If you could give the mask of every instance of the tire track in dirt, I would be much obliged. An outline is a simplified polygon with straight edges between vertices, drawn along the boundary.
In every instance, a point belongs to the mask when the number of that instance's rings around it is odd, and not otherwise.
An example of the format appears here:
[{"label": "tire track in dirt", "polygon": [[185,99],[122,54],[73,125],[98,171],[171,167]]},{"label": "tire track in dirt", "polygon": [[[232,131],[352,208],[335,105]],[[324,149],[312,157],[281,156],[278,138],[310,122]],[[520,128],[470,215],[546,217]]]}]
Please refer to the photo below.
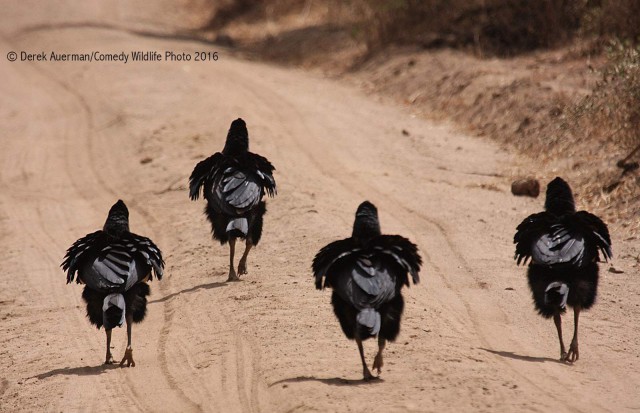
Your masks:
[{"label": "tire track in dirt", "polygon": [[[0,184],[11,191],[11,197],[0,196],[1,204],[17,205],[30,199],[29,188],[42,190],[35,213],[11,211],[25,227],[23,244],[34,244],[34,255],[45,257],[47,268],[33,267],[40,277],[54,278],[57,271],[48,271],[59,252],[48,247],[52,242],[65,249],[67,239],[78,238],[77,222],[88,225],[104,219],[104,208],[117,193],[126,198],[137,221],[131,226],[148,235],[173,256],[169,271],[181,276],[157,283],[161,298],[151,297],[149,322],[141,325],[153,348],[137,369],[109,371],[96,377],[93,385],[105,387],[100,391],[123,396],[100,403],[98,399],[85,403],[75,395],[65,406],[78,410],[126,408],[145,411],[162,408],[191,411],[269,411],[269,398],[264,398],[264,378],[275,365],[286,383],[294,383],[289,389],[271,388],[268,394],[287,399],[287,391],[294,387],[313,392],[308,400],[305,393],[294,393],[290,401],[275,400],[290,411],[333,406],[322,401],[326,384],[332,386],[338,402],[352,409],[384,395],[403,401],[418,390],[412,382],[406,389],[389,380],[377,386],[352,387],[345,393],[345,381],[321,376],[292,377],[287,374],[313,368],[307,359],[273,360],[272,346],[284,343],[276,336],[273,343],[263,341],[271,332],[260,332],[261,342],[254,339],[245,314],[258,315],[264,320],[248,320],[279,335],[279,315],[291,316],[271,301],[281,299],[284,307],[321,302],[299,297],[286,297],[290,273],[308,272],[308,263],[281,274],[267,268],[259,271],[277,280],[252,280],[272,289],[263,296],[249,284],[216,288],[224,283],[210,282],[211,271],[197,269],[200,262],[179,256],[197,251],[199,261],[219,263],[226,249],[211,251],[210,238],[204,249],[199,238],[178,211],[186,201],[186,194],[164,193],[145,201],[156,188],[117,163],[127,157],[127,125],[104,131],[96,126],[110,109],[104,101],[96,100],[64,74],[49,73],[44,84],[52,100],[61,101],[60,116],[76,113],[69,122],[53,126],[65,129],[65,165],[54,183],[71,182],[72,188],[51,187],[46,168],[61,166],[43,163],[35,177],[29,169],[17,174],[11,166],[27,163],[34,150],[26,145],[13,144],[13,154],[2,174],[22,175],[27,191],[19,185]],[[453,225],[427,201],[447,183],[450,191],[465,190],[466,186],[443,180],[442,164],[452,161],[448,158],[415,172],[411,169],[422,159],[403,143],[393,152],[375,136],[366,137],[359,122],[375,122],[375,114],[367,114],[347,99],[336,103],[338,114],[320,97],[317,105],[301,101],[294,83],[305,78],[291,72],[291,84],[283,80],[283,71],[228,59],[225,64],[176,76],[186,83],[197,77],[205,89],[208,80],[234,85],[225,89],[238,95],[224,103],[251,113],[250,120],[275,141],[262,143],[270,149],[264,154],[277,157],[279,187],[299,192],[296,196],[281,194],[290,202],[303,199],[305,206],[291,206],[291,214],[296,216],[314,209],[339,222],[331,230],[352,225],[340,211],[351,207],[356,197],[373,199],[384,216],[384,227],[394,227],[420,244],[427,261],[424,272],[428,288],[407,290],[410,312],[417,306],[431,309],[422,319],[441,328],[446,324],[438,318],[442,313],[451,331],[441,342],[455,345],[432,352],[436,367],[420,366],[435,374],[421,384],[450,387],[449,396],[477,395],[477,372],[499,376],[525,385],[518,393],[500,392],[491,396],[494,406],[515,406],[513,399],[518,397],[520,409],[543,410],[550,406],[563,411],[584,411],[586,403],[570,399],[582,389],[579,385],[569,386],[564,395],[562,379],[570,376],[551,364],[533,366],[480,352],[475,346],[493,348],[491,342],[512,348],[527,348],[526,335],[511,331],[496,341],[492,325],[514,320],[497,301],[501,296],[483,291],[483,278],[474,271],[474,256],[468,254]],[[102,348],[104,338],[84,326],[81,334],[70,327],[66,333],[75,337],[74,350],[87,357]],[[279,244],[266,248],[269,253],[305,257],[311,253],[298,245],[288,246],[286,237],[277,236]],[[51,305],[66,308],[79,303],[79,295],[56,284]],[[484,369],[463,367],[438,370],[442,365],[463,357],[483,359]],[[396,168],[387,178],[365,162],[361,153],[379,152],[383,169]],[[492,410],[475,399],[465,402],[461,398],[444,403],[445,407],[473,406],[476,410]],[[172,180],[184,172],[170,156],[165,166],[170,171],[155,169]],[[268,228],[276,233],[289,230],[287,218],[273,216]],[[401,175],[407,178],[406,190],[416,192],[415,200],[394,190]],[[47,213],[46,201],[58,202],[64,196],[72,199],[68,205]],[[82,310],[65,312],[69,326],[82,318]],[[302,328],[285,339],[299,338],[303,343],[310,331]],[[419,406],[397,404],[392,411],[421,410]],[[596,396],[587,405],[599,410],[607,410]],[[143,384],[144,372],[161,377],[148,377],[158,388]],[[411,348],[396,344],[388,350],[411,353]],[[418,321],[408,317],[404,324],[411,333]],[[360,147],[354,146],[345,132],[351,128]],[[452,198],[451,209],[465,210],[460,200]],[[175,116],[175,136],[186,117]],[[316,321],[308,315],[296,326],[303,327]],[[438,338],[421,334],[411,336],[414,341]],[[106,161],[102,156],[110,145],[116,148]],[[479,308],[476,304],[488,298],[490,308]],[[41,119],[41,129],[51,124],[51,119]],[[303,239],[291,229],[294,243]],[[146,40],[141,47],[162,45]],[[340,352],[342,345],[323,349]],[[81,217],[68,212],[74,205]],[[194,93],[193,111],[200,101]],[[52,220],[66,232],[47,224]],[[484,379],[494,385],[500,377]],[[427,403],[437,394],[421,397]],[[180,236],[187,227],[193,234]],[[201,144],[189,157],[203,150]],[[317,397],[318,405],[306,401]],[[223,277],[216,267],[213,275]],[[179,93],[194,92],[185,87]],[[309,228],[323,233],[319,226]],[[430,162],[440,157],[433,153]]]},{"label": "tire track in dirt", "polygon": [[[329,147],[321,138],[317,138],[318,132],[307,127],[303,120],[306,117],[299,113],[298,108],[275,90],[267,91],[265,87],[247,76],[237,73],[235,83],[254,96],[265,108],[269,108],[271,117],[278,119],[283,124],[287,124],[291,130],[305,130],[304,134],[290,134],[295,137],[303,136],[308,137],[316,136],[314,146],[303,143],[298,139],[290,139],[289,143],[295,145],[300,153],[304,154],[309,165],[313,165],[321,175],[332,178],[334,185],[329,186],[335,189],[342,187],[346,193],[355,194],[362,199],[373,198],[382,201],[383,209],[401,212],[396,220],[406,228],[405,235],[412,234],[412,239],[418,240],[418,245],[433,245],[446,246],[448,253],[458,264],[458,268],[462,268],[467,278],[471,278],[479,289],[482,283],[475,275],[461,252],[449,236],[443,223],[403,204],[399,203],[361,179],[356,182],[344,179],[334,171],[345,168],[335,168],[337,158],[328,154],[336,151],[336,146]],[[460,332],[465,330],[465,320],[469,320],[485,348],[492,348],[491,343],[486,332],[478,312],[473,309],[459,288],[448,280],[442,267],[437,264],[435,260],[428,255],[429,250],[424,248],[420,251],[426,256],[428,261],[447,289],[454,293],[464,308],[464,315],[448,312],[450,316],[456,317]],[[522,372],[511,362],[498,358],[498,362],[509,369],[515,375],[549,398],[551,406],[560,404],[565,411],[577,412],[582,411],[572,405],[574,400],[559,397],[554,390],[564,385],[559,378],[546,377],[555,381],[549,386],[542,386]],[[425,225],[433,230],[431,237],[437,236],[441,241],[430,240],[415,231],[407,223],[415,221],[416,216]],[[418,296],[424,306],[429,305],[425,296]],[[500,309],[502,320],[506,323],[507,315]],[[604,406],[596,404],[603,412],[608,410]],[[331,136],[330,130],[324,136]],[[292,112],[299,116],[291,116]],[[438,254],[443,255],[441,249]]]},{"label": "tire track in dirt", "polygon": [[[66,124],[61,126],[64,145],[64,168],[67,172],[65,181],[71,183],[75,195],[67,198],[81,197],[87,203],[95,206],[93,210],[100,210],[100,215],[104,215],[104,205],[108,205],[123,194],[118,194],[96,168],[96,149],[92,139],[95,135],[91,107],[82,94],[76,91],[64,81],[34,64],[31,68],[41,80],[39,89],[54,97],[53,102],[65,102],[59,103],[61,120],[67,118],[66,113],[75,113],[73,124]],[[126,382],[115,380],[118,385],[117,394],[125,395],[133,406],[137,406],[140,411],[148,411],[151,406],[145,406],[144,400],[149,396],[134,393],[135,378],[128,373],[124,378]],[[160,359],[161,368],[172,388],[193,411],[201,411],[200,407],[186,396],[179,385],[180,382],[173,378],[166,364],[166,356]],[[129,204],[130,208],[140,214],[146,222],[138,223],[136,227],[154,227],[158,224],[148,212],[134,204]],[[45,233],[31,235],[31,242],[42,244],[42,239],[52,241],[52,246],[60,243],[56,240],[68,238]],[[67,289],[60,289],[55,280],[58,300],[74,293]],[[169,322],[164,330],[169,331],[172,311],[164,306],[165,320]],[[27,159],[33,156],[33,146],[25,146],[25,153],[32,153],[19,157],[19,159]],[[66,224],[58,222],[61,228],[72,228],[76,226],[74,222],[70,221]],[[88,329],[85,337],[91,337],[95,342],[95,332]],[[77,325],[79,320],[84,323],[84,317],[77,315],[74,320]],[[164,355],[163,341],[160,340],[160,354]],[[58,264],[52,256],[51,263],[54,269]],[[82,340],[76,340],[79,351],[82,347]],[[21,229],[26,232],[33,226],[29,225]],[[41,219],[39,228],[45,228],[45,224]],[[73,173],[79,169],[85,172],[81,174]],[[26,218],[21,222],[32,222],[32,219]],[[149,234],[154,240],[160,238]],[[45,245],[41,251],[48,252]],[[46,196],[46,187],[43,192],[42,196]],[[40,212],[40,206],[35,209]],[[73,234],[77,238],[79,234]]]},{"label": "tire track in dirt", "polygon": [[[67,140],[67,146],[74,155],[66,157],[68,166],[78,167],[90,173],[79,176],[69,175],[79,194],[95,194],[96,187],[102,188],[113,198],[122,197],[122,192],[117,197],[114,189],[116,182],[127,183],[127,176],[112,175],[114,171],[95,168],[98,163],[95,153],[100,153],[100,148],[94,144],[95,130],[91,104],[87,100],[81,92],[77,91],[64,81],[55,76],[49,75],[51,81],[64,90],[60,94],[69,96],[79,104],[78,112],[83,113],[89,127],[84,139],[78,139],[79,134]],[[172,329],[175,309],[169,304],[163,304],[164,320],[158,341],[159,353],[159,365],[173,391],[179,392],[178,396],[188,406],[189,410],[202,411],[202,406],[190,398],[185,389],[194,389],[198,384],[188,379],[189,371],[175,367],[180,365],[187,359],[187,355],[173,349],[168,349],[168,337]],[[249,357],[246,340],[238,340],[243,343],[240,351],[230,345],[230,352],[235,352],[237,366],[235,370],[229,372],[237,377],[238,391],[244,411],[259,411],[256,381],[253,375],[252,357]],[[130,209],[136,211],[142,216],[144,223],[136,226],[154,228],[162,225],[146,209],[134,201],[129,203]],[[127,374],[128,388],[132,389],[133,397],[138,397],[133,379]],[[156,236],[154,230],[149,235],[162,245],[162,238]],[[163,294],[168,291],[167,283],[163,282],[160,289]],[[85,196],[85,200],[103,204],[95,201],[95,197]],[[181,380],[177,380],[172,371],[177,369]],[[169,368],[169,354],[173,368]],[[78,147],[84,147],[84,151],[79,151]],[[126,188],[128,185],[119,185]],[[137,403],[138,399],[131,401]],[[103,200],[108,197],[103,195]]]},{"label": "tire track in dirt", "polygon": [[[68,149],[65,153],[72,154],[72,148],[84,147],[83,156],[67,157],[67,169],[71,166],[90,172],[79,176],[72,173],[67,173],[77,190],[77,193],[83,196],[85,200],[95,202],[96,188],[102,188],[106,194],[101,194],[101,206],[110,205],[115,199],[123,198],[125,194],[131,197],[127,192],[117,192],[114,188],[116,183],[110,179],[115,177],[118,182],[126,182],[128,177],[119,175],[117,171],[109,171],[112,175],[103,176],[104,170],[96,168],[98,164],[97,148],[94,141],[96,135],[91,106],[83,95],[61,80],[51,76],[51,81],[58,85],[72,99],[78,102],[80,112],[84,114],[87,126],[84,135],[74,128],[75,134],[67,139],[66,144]],[[166,337],[171,329],[173,321],[174,310],[168,305],[162,305],[164,323],[161,328],[158,343],[159,366],[172,391],[176,392],[180,400],[187,406],[188,411],[202,411],[202,407],[188,396],[183,388],[190,385],[183,380],[178,380],[172,375],[167,358]],[[138,213],[143,220],[134,224],[136,228],[148,228],[152,231],[144,234],[156,241],[159,245],[163,245],[162,231],[158,231],[159,224],[157,219],[136,201],[128,202],[129,209]],[[149,394],[140,394],[135,392],[136,384],[136,378],[129,374],[125,376],[127,383],[121,386],[120,390],[129,396],[130,400],[144,412],[153,408],[149,405],[145,405],[144,401],[149,398]],[[165,280],[157,283],[161,292],[166,289]],[[173,358],[172,363],[179,365],[184,356],[180,358]],[[112,150],[112,156],[118,153]],[[129,185],[120,185],[122,189]]]},{"label": "tire track in dirt", "polygon": [[[23,239],[16,244],[31,245],[32,255],[39,259],[22,262],[21,273],[30,274],[42,272],[42,265],[46,270],[47,278],[25,277],[31,285],[30,290],[37,293],[38,297],[29,298],[35,303],[45,303],[53,299],[56,303],[50,307],[75,307],[79,300],[63,283],[64,275],[57,267],[63,256],[57,256],[63,249],[60,244],[60,240],[68,236],[69,231],[64,229],[72,226],[65,216],[60,214],[58,209],[49,205],[50,200],[55,199],[46,183],[48,170],[59,170],[59,159],[56,152],[50,151],[38,142],[42,135],[53,134],[64,139],[70,129],[82,129],[83,124],[65,118],[65,109],[56,97],[56,91],[42,76],[40,71],[31,67],[26,70],[32,82],[37,84],[41,101],[53,103],[54,112],[47,113],[46,118],[57,115],[63,122],[55,128],[49,127],[47,131],[37,129],[38,122],[34,122],[27,139],[34,141],[16,148],[23,156],[15,156],[11,147],[5,147],[4,156],[10,161],[11,171],[5,170],[5,175],[18,170],[26,182],[22,182],[17,186],[9,184],[3,194],[5,205],[20,205],[20,207],[7,209],[11,222],[15,223],[14,238]],[[63,329],[62,337],[73,342],[77,353],[82,354],[86,349],[86,344],[95,341],[95,333],[87,329],[80,338],[74,334],[75,329],[70,327],[85,322],[82,314],[74,309],[59,312],[56,327]],[[105,400],[107,407],[115,408],[114,400]],[[38,197],[29,197],[30,193],[39,193]],[[49,374],[44,374],[42,379],[46,379]],[[57,185],[56,190],[62,189]]]}]

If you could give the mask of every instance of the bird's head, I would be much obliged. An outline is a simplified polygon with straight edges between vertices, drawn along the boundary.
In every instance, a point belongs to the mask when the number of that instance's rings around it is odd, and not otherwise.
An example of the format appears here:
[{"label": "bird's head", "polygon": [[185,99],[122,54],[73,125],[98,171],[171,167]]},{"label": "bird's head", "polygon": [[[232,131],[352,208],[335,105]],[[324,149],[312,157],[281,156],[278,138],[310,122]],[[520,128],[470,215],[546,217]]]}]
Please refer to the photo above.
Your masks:
[{"label": "bird's head", "polygon": [[249,148],[248,132],[245,121],[241,117],[232,122],[228,132],[225,144],[222,153],[226,155],[235,155],[247,152]]},{"label": "bird's head", "polygon": [[129,212],[127,207],[122,200],[118,200],[111,208],[108,215],[104,225],[103,230],[107,233],[114,236],[120,236],[124,232],[129,230]]},{"label": "bird's head", "polygon": [[560,177],[556,177],[547,185],[545,207],[547,211],[559,216],[567,213],[576,212],[575,204],[571,189],[567,182]]},{"label": "bird's head", "polygon": [[360,204],[356,212],[352,236],[355,239],[362,242],[366,242],[372,238],[381,234],[380,224],[378,218],[377,207],[368,201],[365,201]]}]

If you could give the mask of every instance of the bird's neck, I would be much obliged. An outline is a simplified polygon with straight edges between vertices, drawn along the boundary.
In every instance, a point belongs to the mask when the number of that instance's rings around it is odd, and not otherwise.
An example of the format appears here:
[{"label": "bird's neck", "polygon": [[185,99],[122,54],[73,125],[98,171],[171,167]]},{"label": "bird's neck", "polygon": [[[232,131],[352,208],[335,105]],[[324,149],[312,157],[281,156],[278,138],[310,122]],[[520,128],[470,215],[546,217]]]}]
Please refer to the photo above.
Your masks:
[{"label": "bird's neck", "polygon": [[106,221],[103,227],[103,231],[112,236],[118,238],[122,237],[123,233],[129,232],[129,227],[128,220],[126,219],[109,217]]},{"label": "bird's neck", "polygon": [[352,236],[357,242],[363,245],[367,244],[374,238],[381,235],[381,231],[379,223],[377,217],[365,216],[358,216],[355,221],[353,229]]},{"label": "bird's neck", "polygon": [[249,146],[248,136],[236,135],[229,135],[226,140],[222,153],[229,156],[239,155],[248,152]]},{"label": "bird's neck", "polygon": [[557,216],[561,216],[567,214],[575,213],[576,211],[575,204],[572,198],[571,199],[563,198],[558,198],[550,200],[548,198],[545,204],[545,209],[549,212]]}]

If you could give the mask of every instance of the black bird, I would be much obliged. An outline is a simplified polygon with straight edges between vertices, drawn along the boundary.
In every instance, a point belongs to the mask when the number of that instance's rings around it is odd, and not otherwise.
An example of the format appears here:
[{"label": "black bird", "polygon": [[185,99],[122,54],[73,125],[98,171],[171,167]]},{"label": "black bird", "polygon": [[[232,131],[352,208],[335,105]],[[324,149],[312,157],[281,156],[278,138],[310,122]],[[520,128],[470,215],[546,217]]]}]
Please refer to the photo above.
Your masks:
[{"label": "black bird", "polygon": [[[525,264],[530,259],[527,275],[535,306],[540,315],[546,318],[553,318],[557,329],[560,345],[561,361],[573,362],[579,359],[578,334],[578,323],[580,311],[589,309],[596,300],[599,275],[598,263],[602,255],[605,261],[612,258],[611,241],[607,226],[597,216],[585,211],[576,211],[574,200],[570,186],[562,179],[557,177],[547,185],[545,211],[529,216],[518,226],[514,239],[516,246],[515,257],[518,265]],[[568,305],[574,308],[574,335],[567,353],[562,336],[561,317]]]},{"label": "black bird", "polygon": [[119,200],[111,207],[103,229],[87,235],[77,241],[67,250],[65,258],[61,266],[67,273],[67,283],[74,281],[74,274],[78,274],[76,282],[85,284],[82,296],[86,304],[87,315],[91,323],[99,329],[104,326],[107,338],[106,357],[105,364],[114,363],[110,350],[111,334],[113,327],[122,326],[126,319],[127,329],[127,347],[120,365],[135,366],[132,354],[132,324],[141,322],[146,315],[147,297],[150,293],[150,288],[146,282],[152,280],[152,269],[157,279],[162,279],[164,264],[160,249],[149,239],[129,231],[128,210],[123,200]]},{"label": "black bird", "polygon": [[362,341],[377,336],[379,349],[372,368],[380,373],[383,366],[383,351],[387,340],[394,341],[399,332],[404,303],[401,291],[403,285],[409,286],[409,273],[415,285],[419,282],[419,272],[422,261],[416,246],[407,239],[398,235],[382,235],[376,207],[366,200],[358,207],[351,237],[333,242],[321,249],[315,257],[312,265],[317,289],[328,287],[333,288],[332,301],[334,312],[346,337],[356,341],[362,362],[364,380],[374,379],[366,364]]},{"label": "black bird", "polygon": [[[205,212],[212,226],[212,236],[223,245],[228,242],[230,247],[229,281],[239,281],[239,275],[247,274],[247,257],[252,246],[257,245],[261,238],[263,223],[263,217],[266,212],[266,205],[262,198],[267,194],[272,197],[276,194],[276,184],[272,174],[275,169],[267,159],[249,151],[249,142],[248,133],[245,121],[239,118],[231,123],[223,150],[200,162],[196,165],[189,179],[190,195],[191,200],[198,200],[201,187],[207,203]],[[235,243],[237,238],[246,239],[246,248],[239,262],[237,274],[234,268]]]}]

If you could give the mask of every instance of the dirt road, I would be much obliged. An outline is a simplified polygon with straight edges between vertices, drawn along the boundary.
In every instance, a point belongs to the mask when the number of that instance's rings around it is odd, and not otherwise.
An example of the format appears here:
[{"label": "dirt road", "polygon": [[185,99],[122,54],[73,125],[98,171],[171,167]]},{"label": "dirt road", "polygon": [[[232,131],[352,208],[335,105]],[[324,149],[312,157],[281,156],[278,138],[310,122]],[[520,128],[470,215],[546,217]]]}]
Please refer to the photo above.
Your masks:
[{"label": "dirt road", "polygon": [[[14,2],[1,16],[0,97],[0,282],[0,412],[39,411],[216,411],[220,412],[367,411],[635,411],[640,409],[640,350],[637,340],[640,289],[622,241],[613,235],[621,274],[611,274],[603,266],[599,304],[582,318],[581,359],[573,366],[556,362],[558,351],[554,326],[534,313],[523,270],[512,263],[512,235],[519,220],[540,208],[543,201],[511,197],[506,175],[519,160],[486,143],[412,117],[410,113],[343,85],[302,72],[238,60],[227,51],[194,42],[150,37],[104,26],[119,22],[111,10],[69,9],[66,1],[41,11],[36,3]],[[330,293],[314,291],[309,266],[314,253],[327,242],[350,234],[355,207],[366,198],[379,207],[383,232],[404,234],[418,244],[425,261],[421,284],[406,290],[405,320],[398,341],[389,346],[382,381],[362,384],[356,345],[344,338],[329,306]],[[78,285],[67,285],[59,266],[66,248],[79,237],[102,226],[110,205],[120,197],[130,206],[132,231],[151,237],[163,249],[168,266],[164,280],[153,283],[148,318],[134,329],[135,368],[103,368],[104,333],[88,325]],[[248,121],[252,150],[267,156],[277,168],[278,197],[269,202],[263,239],[250,258],[248,275],[242,283],[225,284],[228,248],[212,243],[201,203],[189,202],[185,185],[194,164],[222,147],[228,124],[238,116]],[[217,62],[9,62],[4,56],[10,51],[66,53],[152,51],[220,51]],[[121,357],[125,347],[125,330],[114,332],[114,356]],[[374,343],[364,346],[372,361]]]}]

